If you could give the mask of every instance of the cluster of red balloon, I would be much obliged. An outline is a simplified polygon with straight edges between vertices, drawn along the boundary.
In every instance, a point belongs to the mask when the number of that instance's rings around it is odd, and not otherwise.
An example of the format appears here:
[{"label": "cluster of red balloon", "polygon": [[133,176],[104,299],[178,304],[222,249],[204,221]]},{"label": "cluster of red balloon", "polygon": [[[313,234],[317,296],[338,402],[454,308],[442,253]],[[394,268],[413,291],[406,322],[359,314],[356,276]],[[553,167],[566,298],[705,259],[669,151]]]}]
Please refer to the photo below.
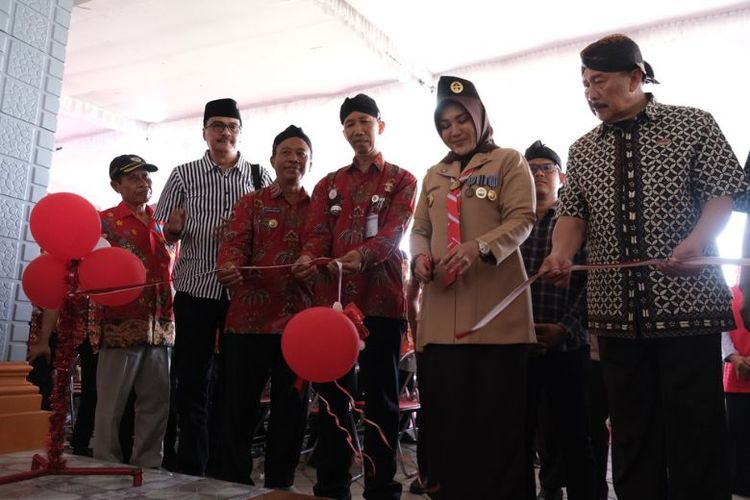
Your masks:
[{"label": "cluster of red balloon", "polygon": [[313,307],[296,314],[287,324],[282,334],[281,345],[284,358],[294,373],[304,380],[318,383],[331,382],[345,375],[355,364],[359,351],[359,335],[353,322],[343,313],[327,307]]},{"label": "cluster of red balloon", "polygon": [[[78,284],[69,285],[68,278],[71,271],[70,261],[81,259],[77,274],[83,290],[106,290],[145,284],[146,280],[146,269],[138,257],[125,249],[109,247],[105,240],[99,241],[102,232],[100,216],[94,206],[82,197],[71,193],[56,193],[47,195],[38,202],[31,212],[29,224],[32,235],[45,253],[33,260],[25,269],[22,279],[23,290],[32,303],[44,308],[56,309],[61,306],[67,294],[76,291]],[[89,295],[92,301],[104,305],[115,306],[128,304],[139,297],[143,287],[130,290]]]}]

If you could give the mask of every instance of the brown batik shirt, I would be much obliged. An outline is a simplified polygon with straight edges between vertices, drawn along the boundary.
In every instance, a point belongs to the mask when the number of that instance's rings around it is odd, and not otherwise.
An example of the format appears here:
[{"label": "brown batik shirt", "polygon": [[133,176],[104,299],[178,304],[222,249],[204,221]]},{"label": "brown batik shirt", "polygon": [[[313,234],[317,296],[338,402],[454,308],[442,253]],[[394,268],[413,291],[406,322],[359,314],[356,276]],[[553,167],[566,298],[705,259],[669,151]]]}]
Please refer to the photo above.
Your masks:
[{"label": "brown batik shirt", "polygon": [[[570,148],[567,180],[561,191],[558,214],[583,219],[587,224],[588,263],[603,263],[669,257],[673,249],[687,237],[696,225],[707,202],[712,198],[726,196],[744,190],[743,173],[738,161],[717,124],[709,113],[693,108],[660,104],[649,94],[649,104],[630,124],[617,126],[601,124],[575,142]],[[687,277],[668,276],[653,267],[589,271],[587,300],[590,333],[613,337],[634,338],[668,337],[715,333],[734,329],[734,323],[730,304],[731,295],[718,266],[703,268],[699,275]],[[706,250],[705,255],[717,255],[713,242]]]}]

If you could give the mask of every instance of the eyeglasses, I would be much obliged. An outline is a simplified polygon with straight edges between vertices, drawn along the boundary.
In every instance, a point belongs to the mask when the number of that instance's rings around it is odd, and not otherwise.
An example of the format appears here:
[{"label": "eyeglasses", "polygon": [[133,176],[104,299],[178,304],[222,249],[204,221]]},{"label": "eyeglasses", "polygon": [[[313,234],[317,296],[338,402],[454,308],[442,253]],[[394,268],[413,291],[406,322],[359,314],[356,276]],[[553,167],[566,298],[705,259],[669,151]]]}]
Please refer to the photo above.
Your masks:
[{"label": "eyeglasses", "polygon": [[205,127],[210,129],[214,132],[219,133],[223,133],[226,128],[231,133],[238,133],[241,129],[241,125],[234,123],[213,122]]},{"label": "eyeglasses", "polygon": [[546,175],[559,170],[558,164],[550,163],[546,163],[542,164],[531,164],[529,165],[532,175],[536,175],[540,171]]}]

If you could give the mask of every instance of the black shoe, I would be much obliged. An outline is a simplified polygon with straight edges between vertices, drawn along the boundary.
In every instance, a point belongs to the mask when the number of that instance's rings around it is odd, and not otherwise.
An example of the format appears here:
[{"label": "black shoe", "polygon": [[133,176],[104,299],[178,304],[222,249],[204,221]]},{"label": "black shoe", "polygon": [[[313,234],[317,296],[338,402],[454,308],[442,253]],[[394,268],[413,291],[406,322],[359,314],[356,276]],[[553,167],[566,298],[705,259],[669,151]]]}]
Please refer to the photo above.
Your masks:
[{"label": "black shoe", "polygon": [[74,447],[72,451],[72,454],[80,456],[89,457],[93,457],[93,451],[91,448],[85,447]]},{"label": "black shoe", "polygon": [[177,472],[177,459],[176,455],[169,455],[165,454],[163,458],[162,464],[162,468],[168,471],[173,472]]},{"label": "black shoe", "polygon": [[424,494],[425,489],[422,483],[419,478],[416,478],[410,483],[409,488],[409,492],[413,494],[418,495]]},{"label": "black shoe", "polygon": [[552,490],[542,489],[537,496],[537,500],[563,500],[563,494],[562,489],[558,488]]},{"label": "black shoe", "polygon": [[420,478],[417,477],[410,483],[409,488],[409,492],[416,495],[422,495],[429,492],[434,486],[428,477],[420,481]]}]

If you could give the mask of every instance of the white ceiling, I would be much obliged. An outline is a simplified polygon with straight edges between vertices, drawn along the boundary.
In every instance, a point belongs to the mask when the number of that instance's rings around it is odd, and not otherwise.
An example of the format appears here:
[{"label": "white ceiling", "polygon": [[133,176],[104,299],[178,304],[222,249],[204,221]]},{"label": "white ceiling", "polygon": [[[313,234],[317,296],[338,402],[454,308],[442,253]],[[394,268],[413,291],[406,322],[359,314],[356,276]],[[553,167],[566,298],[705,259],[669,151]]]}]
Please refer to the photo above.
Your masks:
[{"label": "white ceiling", "polygon": [[421,81],[429,87],[440,73],[465,68],[473,64],[515,57],[541,48],[593,39],[602,33],[629,30],[680,18],[749,7],[750,2],[695,0],[629,0],[620,4],[595,0],[529,0],[515,3],[481,0],[76,0],[67,47],[62,105],[58,121],[57,141],[130,127],[139,127],[199,115],[206,100],[231,95],[244,108],[328,95],[338,95],[397,81]]}]

